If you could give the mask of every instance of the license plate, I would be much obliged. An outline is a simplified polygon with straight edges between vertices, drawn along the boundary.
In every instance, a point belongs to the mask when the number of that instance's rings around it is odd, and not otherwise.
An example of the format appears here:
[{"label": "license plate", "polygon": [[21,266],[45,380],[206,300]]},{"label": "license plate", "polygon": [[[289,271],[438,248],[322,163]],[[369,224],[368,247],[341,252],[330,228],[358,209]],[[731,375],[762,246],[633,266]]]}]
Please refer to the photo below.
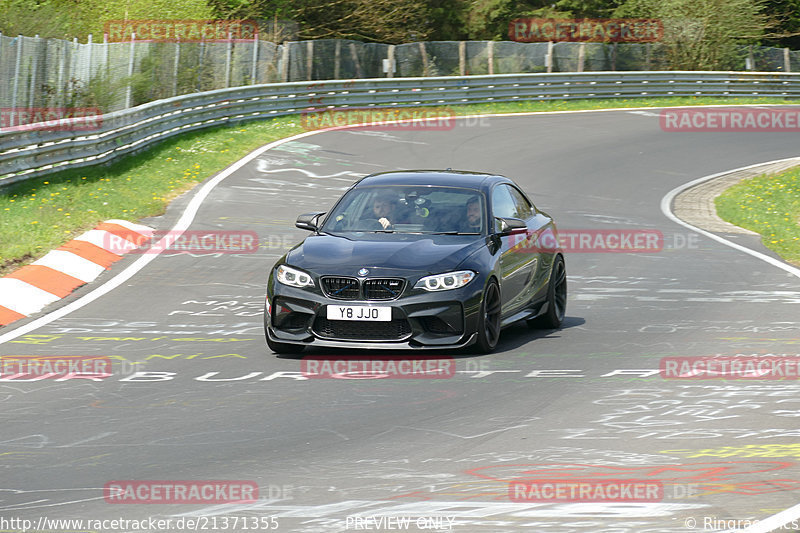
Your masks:
[{"label": "license plate", "polygon": [[332,320],[361,321],[391,321],[391,307],[349,306],[327,305],[327,319]]}]

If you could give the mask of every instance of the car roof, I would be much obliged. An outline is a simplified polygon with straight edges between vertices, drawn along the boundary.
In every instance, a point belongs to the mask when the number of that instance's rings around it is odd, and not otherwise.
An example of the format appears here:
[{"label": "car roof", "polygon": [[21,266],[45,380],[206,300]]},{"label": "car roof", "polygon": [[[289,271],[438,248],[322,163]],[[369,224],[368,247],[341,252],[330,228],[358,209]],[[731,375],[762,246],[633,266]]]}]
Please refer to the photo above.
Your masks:
[{"label": "car roof", "polygon": [[357,183],[355,187],[379,185],[418,185],[463,187],[477,189],[488,189],[496,182],[511,183],[508,178],[493,174],[469,171],[449,170],[408,170],[384,172],[370,175],[363,178]]}]

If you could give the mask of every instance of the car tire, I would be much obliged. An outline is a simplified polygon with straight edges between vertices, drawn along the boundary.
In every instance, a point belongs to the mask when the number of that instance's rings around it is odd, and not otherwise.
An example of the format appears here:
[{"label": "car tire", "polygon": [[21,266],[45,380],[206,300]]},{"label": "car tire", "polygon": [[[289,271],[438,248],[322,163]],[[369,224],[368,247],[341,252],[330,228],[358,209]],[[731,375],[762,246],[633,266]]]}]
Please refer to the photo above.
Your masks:
[{"label": "car tire", "polygon": [[487,354],[493,351],[499,343],[501,318],[501,302],[499,286],[493,278],[485,288],[481,302],[479,318],[478,317],[477,340],[474,348],[478,353]]},{"label": "car tire", "polygon": [[556,255],[554,260],[548,285],[547,298],[547,311],[542,315],[534,319],[528,321],[528,325],[534,328],[541,329],[559,329],[563,322],[566,313],[567,293],[567,281],[565,265],[565,261],[561,255]]}]

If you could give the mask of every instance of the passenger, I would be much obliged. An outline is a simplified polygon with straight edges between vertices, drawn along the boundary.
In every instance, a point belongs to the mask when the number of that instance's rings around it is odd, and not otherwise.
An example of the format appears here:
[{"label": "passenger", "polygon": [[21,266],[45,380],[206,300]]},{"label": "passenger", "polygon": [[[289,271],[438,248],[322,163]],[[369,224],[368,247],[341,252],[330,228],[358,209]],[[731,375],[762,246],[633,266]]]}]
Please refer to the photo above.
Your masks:
[{"label": "passenger", "polygon": [[463,226],[462,231],[470,233],[480,233],[482,230],[482,214],[481,203],[478,197],[474,196],[466,202],[466,222]]}]

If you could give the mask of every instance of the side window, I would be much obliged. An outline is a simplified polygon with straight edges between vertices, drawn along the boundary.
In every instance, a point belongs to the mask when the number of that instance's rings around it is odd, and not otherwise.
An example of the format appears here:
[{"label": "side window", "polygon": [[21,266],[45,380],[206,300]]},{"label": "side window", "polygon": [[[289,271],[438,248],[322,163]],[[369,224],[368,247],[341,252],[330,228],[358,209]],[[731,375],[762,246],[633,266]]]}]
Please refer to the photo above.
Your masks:
[{"label": "side window", "polygon": [[515,218],[519,218],[525,220],[533,216],[533,210],[531,205],[521,193],[520,191],[513,187],[509,187],[510,191],[515,203],[517,215],[515,215]]},{"label": "side window", "polygon": [[517,218],[517,210],[515,201],[508,186],[503,184],[495,187],[492,194],[492,209],[494,217],[511,218]]}]

